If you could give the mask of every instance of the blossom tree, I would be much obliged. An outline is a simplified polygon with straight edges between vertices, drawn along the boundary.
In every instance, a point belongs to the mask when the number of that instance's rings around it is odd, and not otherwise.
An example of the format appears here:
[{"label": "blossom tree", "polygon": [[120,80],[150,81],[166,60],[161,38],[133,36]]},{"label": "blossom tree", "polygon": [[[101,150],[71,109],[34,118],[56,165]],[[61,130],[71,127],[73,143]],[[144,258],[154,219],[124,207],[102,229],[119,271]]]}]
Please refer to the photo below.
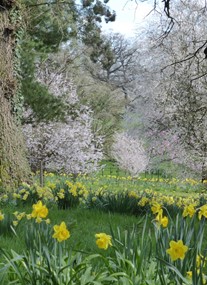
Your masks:
[{"label": "blossom tree", "polygon": [[[134,89],[134,94],[136,100],[130,114],[127,114],[126,126],[131,128],[130,133],[144,140],[148,148],[148,152],[150,156],[150,168],[158,168],[166,167],[166,162],[174,162],[169,165],[177,165],[181,176],[190,170],[203,181],[207,178],[207,147],[206,143],[207,139],[206,124],[207,105],[206,88],[207,84],[206,77],[206,61],[204,52],[206,43],[205,38],[207,28],[205,19],[206,17],[206,11],[201,16],[200,12],[202,7],[200,2],[190,1],[182,1],[182,3],[176,3],[172,11],[176,16],[177,24],[166,38],[160,42],[160,35],[163,31],[162,21],[160,22],[159,29],[153,29],[160,18],[153,18],[149,24],[151,27],[141,40],[144,41],[142,52],[143,57],[140,63],[145,67],[145,72],[139,73]],[[162,166],[160,162],[164,162]]]},{"label": "blossom tree", "polygon": [[65,110],[65,116],[63,120],[46,122],[37,122],[32,115],[32,112],[29,108],[25,113],[25,119],[24,132],[26,139],[30,164],[34,170],[39,169],[44,163],[44,169],[51,171],[64,172],[74,174],[91,172],[97,169],[99,162],[102,158],[102,154],[103,138],[92,131],[92,124],[93,120],[92,116],[92,112],[89,107],[80,104],[75,88],[71,81],[67,72],[63,72],[62,67],[45,63],[44,68],[42,65],[37,75],[38,79],[42,84],[47,86],[49,91],[56,96],[61,96],[64,100],[67,107]]},{"label": "blossom tree", "polygon": [[117,133],[115,136],[115,141],[112,147],[112,151],[111,152],[112,156],[116,161],[120,167],[121,168],[127,171],[128,171],[134,176],[138,175],[140,173],[145,170],[149,162],[149,160],[142,143],[141,141],[130,136],[123,132],[124,133]]},{"label": "blossom tree", "polygon": [[102,137],[97,137],[92,133],[91,128],[92,120],[90,116],[90,111],[81,114],[74,120],[68,116],[65,122],[40,123],[34,127],[32,124],[25,125],[24,132],[26,138],[29,154],[29,159],[33,169],[38,169],[41,162],[43,162],[45,170],[56,171],[62,171],[74,174],[89,172],[96,170],[98,166],[98,163],[102,157]]}]

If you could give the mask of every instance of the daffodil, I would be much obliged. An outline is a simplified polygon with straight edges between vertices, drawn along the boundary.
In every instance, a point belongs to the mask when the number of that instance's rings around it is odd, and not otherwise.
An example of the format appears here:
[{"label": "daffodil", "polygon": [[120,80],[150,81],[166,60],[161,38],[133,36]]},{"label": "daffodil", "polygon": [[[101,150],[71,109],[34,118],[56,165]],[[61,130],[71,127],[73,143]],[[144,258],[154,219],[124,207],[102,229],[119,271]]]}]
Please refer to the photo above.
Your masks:
[{"label": "daffodil", "polygon": [[154,214],[158,213],[161,209],[162,208],[160,204],[156,202],[155,201],[152,205],[151,209],[153,213]]},{"label": "daffodil", "polygon": [[0,220],[1,222],[4,218],[4,215],[0,210]]},{"label": "daffodil", "polygon": [[35,222],[40,224],[42,222],[42,218],[41,217],[37,217],[35,220]]},{"label": "daffodil", "polygon": [[16,221],[13,221],[13,225],[16,226],[18,225],[18,221],[14,220]]},{"label": "daffodil", "polygon": [[196,211],[194,205],[192,204],[185,206],[182,216],[185,217],[189,216],[190,217],[192,218]]},{"label": "daffodil", "polygon": [[60,242],[61,242],[68,239],[70,237],[70,233],[67,228],[65,222],[61,222],[61,224],[59,225],[55,225],[53,228],[55,233],[53,234],[53,238],[55,238]]},{"label": "daffodil", "polygon": [[64,199],[65,195],[64,193],[60,192],[58,192],[57,195],[60,199]]},{"label": "daffodil", "polygon": [[187,274],[187,275],[191,280],[192,276],[192,271],[188,271]]},{"label": "daffodil", "polygon": [[111,240],[111,236],[104,233],[99,233],[95,235],[96,239],[97,239],[96,242],[97,246],[101,249],[107,250],[108,248],[108,246],[112,246]]},{"label": "daffodil", "polygon": [[48,214],[48,210],[46,206],[42,204],[42,201],[38,201],[37,204],[33,204],[33,210],[31,214],[32,218],[46,218]]},{"label": "daffodil", "polygon": [[142,197],[138,203],[138,205],[139,205],[143,207],[149,202],[149,198],[145,197]]},{"label": "daffodil", "polygon": [[32,218],[31,214],[27,214],[26,216],[27,220],[30,220]]},{"label": "daffodil", "polygon": [[168,221],[169,223],[168,217],[164,216],[163,215],[163,211],[161,208],[157,215],[155,219],[156,222],[158,226],[159,226],[167,227],[168,225]]},{"label": "daffodil", "polygon": [[185,255],[185,253],[188,251],[188,247],[185,245],[184,245],[182,240],[177,241],[177,242],[172,240],[171,242],[170,240],[170,248],[165,251],[170,255],[170,256],[173,262],[174,261],[178,259],[182,259],[180,260],[184,259]]},{"label": "daffodil", "polygon": [[200,221],[203,215],[206,219],[207,217],[207,204],[204,205],[199,208],[198,217]]},{"label": "daffodil", "polygon": [[196,267],[199,269],[201,266],[204,267],[206,263],[206,259],[203,255],[199,254],[198,256],[197,254],[196,261]]}]

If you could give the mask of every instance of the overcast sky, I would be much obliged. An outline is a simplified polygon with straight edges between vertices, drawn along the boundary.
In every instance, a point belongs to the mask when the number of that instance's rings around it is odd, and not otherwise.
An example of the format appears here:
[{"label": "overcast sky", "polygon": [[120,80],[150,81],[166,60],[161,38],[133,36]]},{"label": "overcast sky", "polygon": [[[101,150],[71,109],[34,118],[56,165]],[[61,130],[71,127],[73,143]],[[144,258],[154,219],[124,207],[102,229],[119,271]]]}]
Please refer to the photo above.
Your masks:
[{"label": "overcast sky", "polygon": [[137,1],[137,5],[135,1],[127,0],[110,0],[108,4],[109,5],[111,9],[116,11],[116,21],[114,22],[109,22],[108,24],[102,23],[103,30],[105,31],[109,31],[118,32],[123,34],[128,37],[133,37],[135,32],[135,29],[137,29],[143,25],[147,20],[148,19],[144,17],[151,11],[153,7],[152,3],[150,4],[145,2],[141,2]]}]

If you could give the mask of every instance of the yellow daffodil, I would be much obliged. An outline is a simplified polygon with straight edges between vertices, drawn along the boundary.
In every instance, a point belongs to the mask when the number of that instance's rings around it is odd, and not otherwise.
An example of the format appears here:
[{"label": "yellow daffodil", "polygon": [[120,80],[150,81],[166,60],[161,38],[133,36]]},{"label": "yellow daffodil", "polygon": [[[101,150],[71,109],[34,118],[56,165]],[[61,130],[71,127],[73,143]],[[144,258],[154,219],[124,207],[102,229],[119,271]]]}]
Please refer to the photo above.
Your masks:
[{"label": "yellow daffodil", "polygon": [[1,222],[4,218],[4,215],[0,210],[0,220]]},{"label": "yellow daffodil", "polygon": [[145,197],[142,197],[138,203],[138,205],[139,205],[143,207],[149,202],[149,198]]},{"label": "yellow daffodil", "polygon": [[95,202],[97,199],[97,197],[92,197],[92,202]]},{"label": "yellow daffodil", "polygon": [[[187,277],[190,279],[192,279],[193,273],[192,271],[188,271],[187,273]],[[203,273],[202,276],[202,284],[206,284],[206,277]],[[199,274],[199,271],[197,271],[197,274]]]},{"label": "yellow daffodil", "polygon": [[25,189],[21,189],[19,192],[21,194],[23,194],[27,191]]},{"label": "yellow daffodil", "polygon": [[203,215],[206,219],[207,217],[207,204],[204,205],[199,208],[198,217],[200,221]]},{"label": "yellow daffodil", "polygon": [[166,251],[170,256],[173,262],[174,261],[178,259],[184,259],[185,255],[186,251],[187,253],[188,247],[185,245],[184,245],[182,240],[177,241],[177,242],[172,240],[171,242],[170,240],[170,248],[166,250]]},{"label": "yellow daffodil", "polygon": [[42,222],[42,218],[41,217],[37,217],[35,220],[36,223],[41,223]]},{"label": "yellow daffodil", "polygon": [[71,186],[71,190],[70,188],[69,193],[73,194],[72,195],[72,196],[77,197],[78,195],[77,190],[77,186],[75,185],[74,184],[72,188]]},{"label": "yellow daffodil", "polygon": [[182,216],[185,217],[189,216],[190,217],[192,218],[196,211],[194,205],[192,204],[185,206]]},{"label": "yellow daffodil", "polygon": [[26,201],[24,200],[27,200],[29,193],[27,192],[23,195],[22,200]]},{"label": "yellow daffodil", "polygon": [[206,263],[206,259],[203,255],[199,254],[198,256],[197,254],[196,261],[196,267],[199,269],[201,266],[204,267]]},{"label": "yellow daffodil", "polygon": [[13,225],[16,226],[18,225],[18,221],[13,221]]},{"label": "yellow daffodil", "polygon": [[153,213],[154,214],[158,213],[161,209],[162,207],[159,203],[155,202],[152,204],[152,205],[151,209]]},{"label": "yellow daffodil", "polygon": [[137,198],[139,197],[137,193],[134,191],[130,191],[128,195],[130,197],[138,199]]},{"label": "yellow daffodil", "polygon": [[191,280],[192,276],[192,271],[188,271],[187,274],[188,278],[190,278]]},{"label": "yellow daffodil", "polygon": [[25,218],[26,213],[25,215],[25,212],[23,212],[16,215],[17,220],[19,220],[20,221],[24,216]]},{"label": "yellow daffodil", "polygon": [[46,206],[42,204],[42,201],[38,201],[36,205],[35,203],[32,207],[33,207],[33,210],[31,216],[34,218],[46,218],[48,214],[48,210]]},{"label": "yellow daffodil", "polygon": [[27,220],[30,220],[32,218],[31,214],[27,214],[26,216]]},{"label": "yellow daffodil", "polygon": [[157,221],[158,226],[160,226],[164,227],[164,228],[168,226],[168,221],[169,223],[168,217],[164,216],[163,215],[163,210],[161,209],[158,213],[155,219],[156,223]]},{"label": "yellow daffodil", "polygon": [[65,195],[64,193],[60,192],[58,192],[57,195],[60,199],[64,199]]},{"label": "yellow daffodil", "polygon": [[112,246],[111,240],[111,236],[104,233],[99,233],[95,235],[96,239],[97,239],[96,242],[97,246],[101,249],[107,250],[108,248],[108,246]]},{"label": "yellow daffodil", "polygon": [[53,235],[53,238],[57,239],[60,243],[61,242],[68,239],[70,237],[70,233],[67,228],[65,222],[61,222],[61,224],[59,225],[55,225],[53,228],[55,232]]}]

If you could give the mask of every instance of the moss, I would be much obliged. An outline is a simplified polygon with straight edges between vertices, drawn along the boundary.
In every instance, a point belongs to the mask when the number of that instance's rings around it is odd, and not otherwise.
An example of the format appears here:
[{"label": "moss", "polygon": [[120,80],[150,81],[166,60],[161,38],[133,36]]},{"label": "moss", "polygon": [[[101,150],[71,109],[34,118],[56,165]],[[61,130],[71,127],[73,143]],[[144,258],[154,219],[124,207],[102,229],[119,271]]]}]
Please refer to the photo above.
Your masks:
[{"label": "moss", "polygon": [[[2,75],[0,81],[0,172],[1,186],[5,189],[11,188],[17,186],[21,182],[30,180],[30,171],[26,156],[26,153],[23,136],[20,126],[18,126],[13,110],[13,104],[18,88],[18,81],[14,71],[15,53],[15,33],[13,32],[5,34],[5,30],[11,26],[10,11],[11,6],[9,9],[0,10],[0,74]],[[15,4],[18,1],[10,2]]]}]

